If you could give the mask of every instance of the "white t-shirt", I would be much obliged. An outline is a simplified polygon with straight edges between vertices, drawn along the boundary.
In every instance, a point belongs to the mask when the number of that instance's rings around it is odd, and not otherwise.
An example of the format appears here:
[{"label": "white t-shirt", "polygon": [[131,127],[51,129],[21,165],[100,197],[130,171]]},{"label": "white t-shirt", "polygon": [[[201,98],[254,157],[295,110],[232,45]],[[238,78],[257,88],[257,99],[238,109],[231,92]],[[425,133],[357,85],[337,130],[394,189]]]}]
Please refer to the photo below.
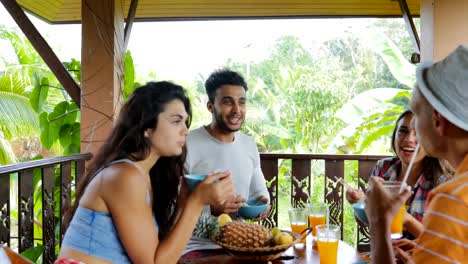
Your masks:
[{"label": "white t-shirt", "polygon": [[235,132],[235,138],[233,142],[226,143],[219,140],[210,135],[203,126],[190,132],[187,138],[187,157],[185,167],[189,174],[206,174],[210,172],[219,171],[230,170],[232,174],[232,178],[236,194],[240,195],[246,199],[252,199],[262,195],[269,198],[269,195],[260,165],[260,158],[256,143],[252,138],[239,132]]},{"label": "white t-shirt", "polygon": [[[252,138],[239,132],[235,133],[234,141],[228,143],[220,141],[209,134],[203,126],[190,132],[187,138],[187,157],[185,167],[189,174],[207,174],[211,172],[230,170],[232,174],[232,178],[236,194],[240,195],[246,199],[253,199],[262,195],[269,198],[269,194],[267,189],[265,180],[260,165],[260,158],[256,143]],[[197,237],[196,234],[205,233],[199,231],[200,227],[208,230],[210,225],[209,221],[216,221],[216,218],[210,218],[211,213],[209,206],[202,211],[202,216],[197,224],[196,229],[183,254],[196,250],[221,248],[205,237]]]}]

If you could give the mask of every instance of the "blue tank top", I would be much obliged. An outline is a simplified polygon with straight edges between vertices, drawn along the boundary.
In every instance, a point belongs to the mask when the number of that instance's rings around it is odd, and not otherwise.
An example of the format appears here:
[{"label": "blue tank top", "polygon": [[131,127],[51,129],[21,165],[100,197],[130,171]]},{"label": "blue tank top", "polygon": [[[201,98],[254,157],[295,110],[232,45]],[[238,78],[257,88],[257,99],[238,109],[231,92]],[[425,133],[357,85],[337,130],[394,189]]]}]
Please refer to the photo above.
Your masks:
[{"label": "blue tank top", "polygon": [[[117,231],[113,222],[112,217],[109,213],[101,212],[96,211],[82,207],[78,207],[74,215],[64,236],[62,247],[68,247],[81,252],[85,254],[104,259],[113,263],[131,263],[131,262],[122,244]],[[118,163],[125,162],[133,165],[143,174],[139,168],[129,159],[122,159],[111,162],[103,168],[96,172],[96,174],[106,167]],[[150,196],[148,191],[147,194],[147,203],[150,204]],[[157,229],[158,227],[156,220],[155,218],[154,221]]]}]

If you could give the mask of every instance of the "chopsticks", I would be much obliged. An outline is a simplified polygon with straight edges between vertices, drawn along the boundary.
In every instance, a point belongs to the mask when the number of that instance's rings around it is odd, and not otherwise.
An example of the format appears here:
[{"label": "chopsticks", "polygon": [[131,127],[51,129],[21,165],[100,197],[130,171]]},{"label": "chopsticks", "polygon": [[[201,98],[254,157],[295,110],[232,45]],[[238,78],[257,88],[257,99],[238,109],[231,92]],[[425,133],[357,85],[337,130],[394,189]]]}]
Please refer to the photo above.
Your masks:
[{"label": "chopsticks", "polygon": [[341,184],[346,188],[350,190],[356,189],[354,188],[345,182],[342,178],[337,178],[339,177],[335,176],[334,177],[335,182],[339,182]]}]

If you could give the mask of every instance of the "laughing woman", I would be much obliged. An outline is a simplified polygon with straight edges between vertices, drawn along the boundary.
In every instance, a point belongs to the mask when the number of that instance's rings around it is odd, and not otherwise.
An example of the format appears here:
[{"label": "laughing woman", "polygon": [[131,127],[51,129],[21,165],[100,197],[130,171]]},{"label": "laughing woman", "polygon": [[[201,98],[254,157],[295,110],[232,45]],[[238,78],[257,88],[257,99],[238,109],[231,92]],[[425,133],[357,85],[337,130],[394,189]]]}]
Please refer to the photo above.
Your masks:
[{"label": "laughing woman", "polygon": [[57,263],[68,263],[71,259],[86,263],[176,263],[192,233],[203,207],[207,205],[222,205],[227,198],[234,193],[230,172],[219,173],[210,175],[196,187],[194,192],[188,193],[185,182],[181,179],[185,157],[185,142],[191,118],[191,110],[189,101],[182,87],[169,82],[156,82],[137,88],[122,108],[117,122],[110,135],[95,157],[87,175],[80,180],[74,205],[71,209],[68,219],[69,225],[64,238]]},{"label": "laughing woman", "polygon": [[[452,178],[449,167],[446,162],[427,156],[422,147],[417,154],[411,171],[408,177],[407,184],[412,187],[412,195],[407,202],[408,209],[404,218],[404,226],[410,234],[406,233],[405,236],[410,238],[419,236],[422,231],[422,224],[421,224],[426,206],[426,199],[429,193],[433,188],[446,181]],[[411,159],[417,145],[418,144],[412,120],[414,114],[408,110],[402,113],[397,120],[396,124],[392,137],[392,149],[396,156],[378,161],[371,175],[380,177],[387,181],[402,181],[407,170]],[[354,203],[364,198],[364,192],[357,190],[347,190],[346,197],[350,203]]]}]

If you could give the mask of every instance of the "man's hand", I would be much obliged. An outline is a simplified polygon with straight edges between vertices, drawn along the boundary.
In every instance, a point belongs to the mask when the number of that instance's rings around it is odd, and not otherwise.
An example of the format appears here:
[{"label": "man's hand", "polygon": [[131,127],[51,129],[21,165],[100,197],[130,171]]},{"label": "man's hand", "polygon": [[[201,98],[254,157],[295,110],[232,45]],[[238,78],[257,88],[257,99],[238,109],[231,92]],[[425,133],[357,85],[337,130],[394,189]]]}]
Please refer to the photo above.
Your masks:
[{"label": "man's hand", "polygon": [[223,213],[227,213],[228,214],[237,212],[244,202],[246,202],[246,199],[239,195],[234,195],[229,199],[221,206],[211,206],[211,213],[216,216],[217,216]]},{"label": "man's hand", "polygon": [[251,220],[257,221],[261,220],[267,217],[271,209],[271,205],[269,203],[269,198],[262,195],[262,196],[257,197],[257,200],[259,200],[269,205],[267,207],[257,218]]},{"label": "man's hand", "polygon": [[382,228],[389,228],[392,221],[395,217],[400,209],[411,194],[411,193],[408,189],[404,188],[404,191],[400,194],[393,194],[387,191],[384,187],[381,178],[377,177],[371,177],[369,180],[369,186],[367,190],[366,209],[366,213],[370,221],[372,227],[372,222],[378,226]]},{"label": "man's hand", "polygon": [[372,244],[372,259],[373,263],[395,263],[393,247],[390,241],[390,226],[392,221],[400,209],[411,194],[409,190],[405,188],[401,194],[390,193],[389,191],[385,189],[380,178],[376,177],[371,177],[369,180],[369,186],[367,190],[366,209],[366,213],[368,217],[370,226],[370,232]]},{"label": "man's hand", "polygon": [[392,241],[395,257],[404,263],[413,263],[411,259],[412,252],[415,248],[416,246],[416,242],[406,239],[400,239],[398,240]]}]

